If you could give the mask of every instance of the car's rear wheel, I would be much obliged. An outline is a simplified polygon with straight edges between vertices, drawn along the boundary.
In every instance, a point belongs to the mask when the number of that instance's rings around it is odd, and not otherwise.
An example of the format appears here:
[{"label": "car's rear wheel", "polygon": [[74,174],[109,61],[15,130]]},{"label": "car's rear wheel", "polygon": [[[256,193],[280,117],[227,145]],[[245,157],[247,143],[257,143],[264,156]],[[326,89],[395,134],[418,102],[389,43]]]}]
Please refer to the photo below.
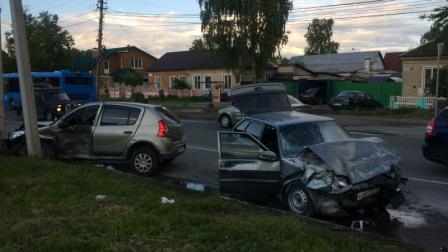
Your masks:
[{"label": "car's rear wheel", "polygon": [[314,205],[312,199],[308,190],[303,184],[299,183],[292,183],[288,188],[286,192],[286,198],[289,209],[293,212],[297,214],[306,216],[310,216],[314,214]]},{"label": "car's rear wheel", "polygon": [[147,176],[152,174],[157,170],[159,165],[158,161],[157,156],[150,146],[146,146],[144,147],[140,147],[134,151],[131,157],[131,166],[134,172],[135,172],[140,175]]},{"label": "car's rear wheel", "polygon": [[219,121],[222,128],[226,128],[226,129],[231,127],[232,125],[230,117],[226,114],[225,114],[221,116]]}]

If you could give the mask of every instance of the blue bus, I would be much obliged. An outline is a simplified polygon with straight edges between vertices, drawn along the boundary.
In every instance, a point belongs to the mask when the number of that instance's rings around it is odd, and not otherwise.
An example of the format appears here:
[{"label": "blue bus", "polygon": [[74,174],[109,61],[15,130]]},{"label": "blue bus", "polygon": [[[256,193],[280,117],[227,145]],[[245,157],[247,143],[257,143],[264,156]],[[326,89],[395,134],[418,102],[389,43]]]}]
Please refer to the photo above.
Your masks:
[{"label": "blue bus", "polygon": [[[31,72],[32,78],[33,86],[44,87],[58,87],[66,92],[71,100],[80,103],[85,103],[97,100],[96,99],[96,79],[94,74],[74,72],[67,70],[59,70],[61,71],[47,72]],[[21,105],[20,87],[17,73],[3,73],[4,83],[4,96],[3,98],[4,106],[10,109],[15,109]]]}]

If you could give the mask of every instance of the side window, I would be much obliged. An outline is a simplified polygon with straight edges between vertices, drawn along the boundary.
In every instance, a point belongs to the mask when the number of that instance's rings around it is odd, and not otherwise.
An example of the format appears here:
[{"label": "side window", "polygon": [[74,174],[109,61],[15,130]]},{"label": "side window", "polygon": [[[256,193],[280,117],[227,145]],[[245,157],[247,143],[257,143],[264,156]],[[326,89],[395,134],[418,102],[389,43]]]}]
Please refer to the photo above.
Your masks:
[{"label": "side window", "polygon": [[263,149],[250,135],[243,133],[220,133],[220,154],[221,158],[234,159],[257,159],[260,151],[263,151]]},{"label": "side window", "polygon": [[447,128],[448,128],[448,108],[441,113],[440,114],[437,118],[436,123],[436,127]]},{"label": "side window", "polygon": [[255,122],[251,122],[248,127],[247,126],[246,132],[254,136],[259,139],[264,126],[263,124]]},{"label": "side window", "polygon": [[89,126],[93,125],[95,118],[99,108],[99,105],[93,105],[91,106],[85,107],[77,110],[72,113],[68,114],[68,116],[63,119],[64,123],[68,125],[74,126],[78,126],[85,125]]},{"label": "side window", "polygon": [[278,143],[277,132],[275,128],[271,126],[267,125],[269,126],[266,126],[261,137],[261,143],[267,147],[270,151],[272,151],[278,155],[279,155],[278,147]]},{"label": "side window", "polygon": [[106,105],[104,109],[100,124],[101,125],[103,126],[108,125],[134,125],[136,122],[140,113],[139,109],[135,108],[120,106]]},{"label": "side window", "polygon": [[251,122],[247,120],[239,124],[235,130],[238,131],[244,132],[249,124]]}]

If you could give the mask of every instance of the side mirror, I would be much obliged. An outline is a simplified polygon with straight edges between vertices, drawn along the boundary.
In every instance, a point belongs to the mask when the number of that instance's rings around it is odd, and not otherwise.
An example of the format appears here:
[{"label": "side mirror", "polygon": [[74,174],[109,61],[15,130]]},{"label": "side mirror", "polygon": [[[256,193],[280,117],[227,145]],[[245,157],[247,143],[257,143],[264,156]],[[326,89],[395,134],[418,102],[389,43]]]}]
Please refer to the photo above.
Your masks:
[{"label": "side mirror", "polygon": [[278,160],[277,154],[271,151],[263,151],[259,153],[258,157],[259,159],[264,161],[273,162]]}]

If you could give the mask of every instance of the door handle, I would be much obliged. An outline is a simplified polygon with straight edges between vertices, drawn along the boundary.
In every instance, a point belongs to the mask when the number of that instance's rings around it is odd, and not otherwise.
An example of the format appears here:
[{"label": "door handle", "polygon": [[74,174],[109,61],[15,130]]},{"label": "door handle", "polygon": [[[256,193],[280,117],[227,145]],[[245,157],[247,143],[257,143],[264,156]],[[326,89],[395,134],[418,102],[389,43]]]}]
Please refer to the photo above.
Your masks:
[{"label": "door handle", "polygon": [[125,131],[122,133],[127,134],[132,134],[134,132],[130,131]]}]

